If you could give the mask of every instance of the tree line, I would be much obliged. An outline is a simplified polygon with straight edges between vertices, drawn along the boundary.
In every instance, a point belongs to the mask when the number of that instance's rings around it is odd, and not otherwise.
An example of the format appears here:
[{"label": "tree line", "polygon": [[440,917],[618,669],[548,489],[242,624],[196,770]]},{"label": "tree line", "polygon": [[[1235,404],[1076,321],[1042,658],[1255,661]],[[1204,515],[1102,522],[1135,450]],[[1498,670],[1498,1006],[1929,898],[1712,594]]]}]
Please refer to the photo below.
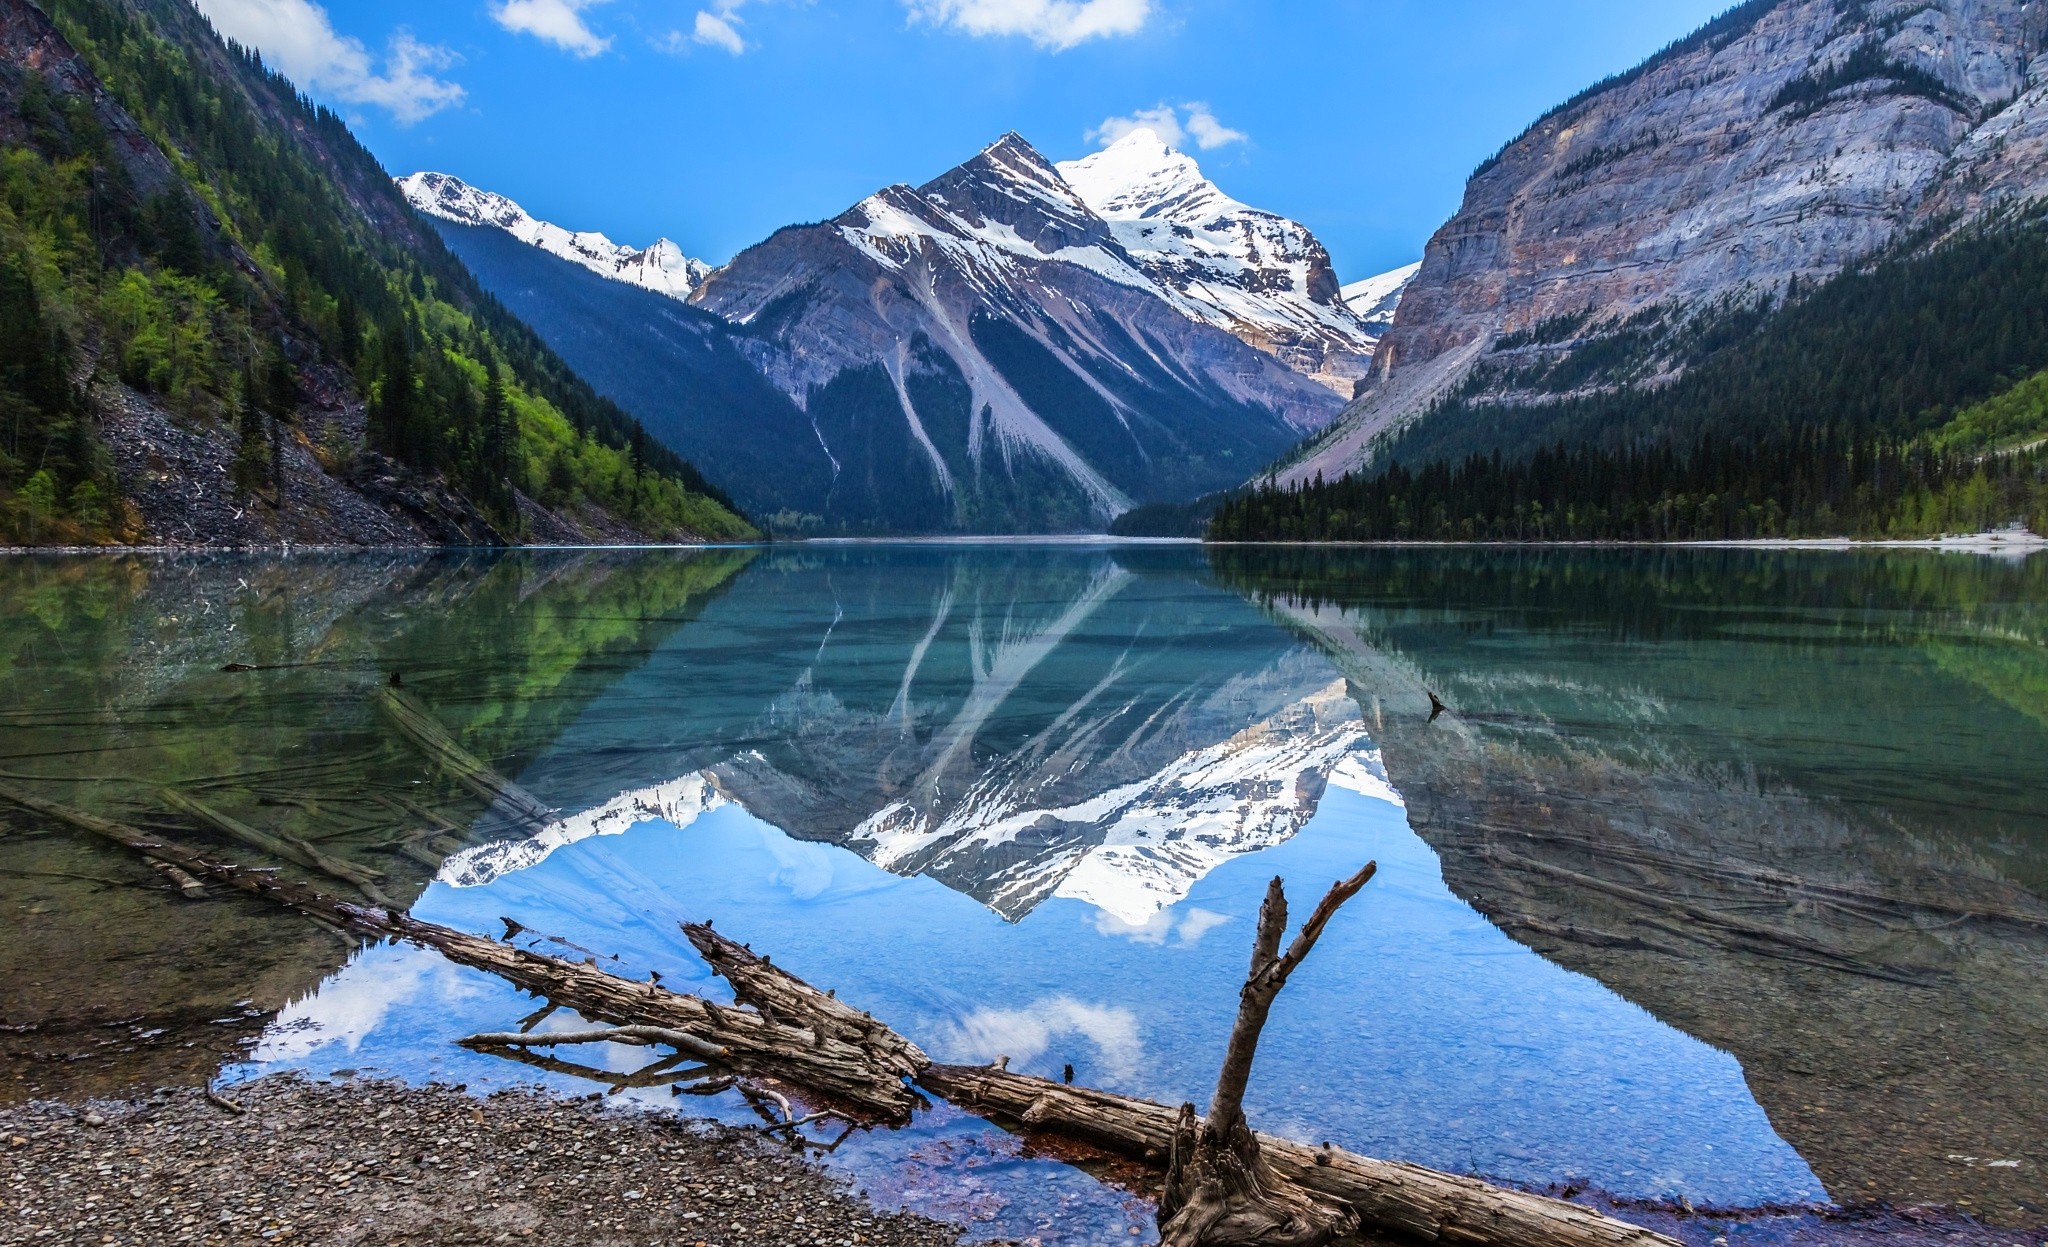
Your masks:
[{"label": "tree line", "polygon": [[518,493],[558,509],[593,504],[645,531],[738,535],[749,530],[723,495],[616,406],[596,394],[484,291],[406,204],[337,115],[308,101],[252,52],[221,42],[185,0],[48,0],[45,9],[120,107],[170,160],[169,174],[108,138],[109,117],[85,93],[51,88],[39,72],[23,72],[16,106],[28,137],[0,154],[0,522],[17,534],[41,521],[88,539],[119,535],[118,485],[92,427],[96,387],[117,379],[189,421],[223,423],[238,434],[237,490],[279,489],[281,452],[309,390],[345,387],[369,408],[365,441],[318,446],[331,471],[348,471],[364,451],[382,455],[408,471],[444,477],[508,534],[521,532]]}]

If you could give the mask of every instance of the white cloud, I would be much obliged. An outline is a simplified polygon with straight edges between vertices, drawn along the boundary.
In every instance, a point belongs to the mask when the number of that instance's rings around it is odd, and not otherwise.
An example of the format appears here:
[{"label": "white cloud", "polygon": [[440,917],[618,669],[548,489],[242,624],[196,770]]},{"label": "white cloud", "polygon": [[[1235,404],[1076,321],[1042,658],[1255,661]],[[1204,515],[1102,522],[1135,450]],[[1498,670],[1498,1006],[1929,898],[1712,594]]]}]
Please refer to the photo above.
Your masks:
[{"label": "white cloud", "polygon": [[502,0],[492,11],[493,18],[508,31],[533,35],[582,58],[594,57],[609,49],[612,40],[596,34],[584,20],[583,11],[606,0]]},{"label": "white cloud", "polygon": [[1138,110],[1131,115],[1109,118],[1086,135],[1089,141],[1108,146],[1139,130],[1150,130],[1167,146],[1183,150],[1191,145],[1205,152],[1249,140],[1247,133],[1224,126],[1206,103],[1188,103],[1177,106],[1162,103],[1156,107]]},{"label": "white cloud", "polygon": [[1246,133],[1222,125],[1206,104],[1191,104],[1184,106],[1187,113],[1187,130],[1201,150],[1208,151],[1232,144],[1249,141]]},{"label": "white cloud", "polygon": [[752,48],[740,30],[745,23],[739,12],[751,0],[715,0],[711,7],[698,11],[690,28],[672,30],[654,41],[653,46],[663,52],[679,55],[688,53],[695,46],[716,47],[736,57]]},{"label": "white cloud", "polygon": [[408,125],[463,102],[464,88],[433,74],[455,63],[453,55],[439,47],[423,44],[402,29],[391,38],[381,73],[373,56],[361,41],[337,34],[325,9],[310,0],[198,0],[198,6],[220,33],[262,53],[266,60],[306,91],[340,102],[381,107]]},{"label": "white cloud", "polygon": [[1172,908],[1160,910],[1142,923],[1134,923],[1103,910],[1097,910],[1094,916],[1094,927],[1098,934],[1114,938],[1127,938],[1138,944],[1156,946],[1164,945],[1170,936],[1177,936],[1179,947],[1190,947],[1196,944],[1211,930],[1230,921],[1227,916],[1199,908],[1190,908],[1184,913]]},{"label": "white cloud", "polygon": [[692,38],[698,43],[720,48],[733,55],[740,55],[748,47],[736,28],[740,22],[737,2],[717,5],[717,12],[706,10],[697,12]]},{"label": "white cloud", "polygon": [[948,26],[974,36],[1023,36],[1042,47],[1061,52],[1093,39],[1136,34],[1143,29],[1152,14],[1153,0],[904,0],[913,19]]}]

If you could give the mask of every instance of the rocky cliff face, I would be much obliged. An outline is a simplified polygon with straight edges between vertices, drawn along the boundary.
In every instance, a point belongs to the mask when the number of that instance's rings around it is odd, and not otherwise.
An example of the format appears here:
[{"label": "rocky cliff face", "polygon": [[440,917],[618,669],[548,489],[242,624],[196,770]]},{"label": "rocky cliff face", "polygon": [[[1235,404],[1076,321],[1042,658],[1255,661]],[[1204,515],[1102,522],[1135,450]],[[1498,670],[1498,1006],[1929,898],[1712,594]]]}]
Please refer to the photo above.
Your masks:
[{"label": "rocky cliff face", "polygon": [[814,509],[828,524],[905,530],[1094,531],[1137,502],[1184,500],[1237,483],[1293,440],[1326,424],[1342,406],[1340,397],[1221,329],[1187,317],[1164,297],[1112,229],[1029,143],[1010,134],[967,163],[919,188],[890,186],[825,224],[785,229],[709,276],[691,302],[739,327],[744,349],[766,377],[806,411],[831,463],[831,484]]},{"label": "rocky cliff face", "polygon": [[1480,398],[1511,401],[1516,367],[1601,338],[1638,314],[1677,323],[1723,300],[1778,292],[1794,279],[1824,279],[1923,224],[1965,219],[2048,190],[2048,61],[2043,60],[2048,8],[2016,0],[1751,0],[1637,69],[1599,86],[1540,120],[1474,175],[1459,213],[1436,234],[1377,357],[1374,384],[1335,427],[1282,475],[1289,481],[1338,475],[1367,460],[1374,437],[1409,421],[1480,368]]}]

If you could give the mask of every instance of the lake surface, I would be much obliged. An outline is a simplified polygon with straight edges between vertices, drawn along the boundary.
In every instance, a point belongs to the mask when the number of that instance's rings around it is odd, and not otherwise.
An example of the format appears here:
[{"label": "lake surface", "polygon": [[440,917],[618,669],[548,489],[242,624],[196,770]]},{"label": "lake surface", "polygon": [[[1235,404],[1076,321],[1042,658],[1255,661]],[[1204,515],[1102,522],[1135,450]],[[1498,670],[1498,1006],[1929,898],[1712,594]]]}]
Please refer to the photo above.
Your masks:
[{"label": "lake surface", "polygon": [[[1911,552],[1226,550],[1149,546],[899,544],[719,551],[10,560],[0,573],[0,784],[211,844],[163,789],[384,871],[380,886],[427,920],[496,935],[510,917],[542,948],[588,950],[624,974],[723,997],[676,927],[703,918],[907,1033],[941,1060],[989,1061],[1173,1102],[1207,1099],[1266,881],[1284,876],[1298,911],[1369,859],[1381,874],[1338,918],[1274,1011],[1247,1106],[1263,1129],[1462,1172],[1714,1206],[1937,1201],[2005,1225],[2048,1223],[2048,563]],[[403,946],[358,947],[239,901],[181,902],[138,862],[0,809],[0,1053],[17,1096],[285,1070],[604,1090],[608,1085],[456,1048],[459,1036],[512,1027],[534,1005],[498,982]],[[1145,1205],[971,1117],[940,1108],[909,1129],[852,1136],[831,1160],[885,1201],[974,1222],[980,1235],[1056,1242],[1151,1241]],[[463,742],[558,812],[543,833],[518,828],[449,781],[373,708],[392,675]],[[646,1062],[639,1049],[561,1052],[617,1074]],[[677,1112],[667,1088],[633,1088],[619,1099]],[[744,1118],[744,1104],[685,1099],[686,1110]]]}]

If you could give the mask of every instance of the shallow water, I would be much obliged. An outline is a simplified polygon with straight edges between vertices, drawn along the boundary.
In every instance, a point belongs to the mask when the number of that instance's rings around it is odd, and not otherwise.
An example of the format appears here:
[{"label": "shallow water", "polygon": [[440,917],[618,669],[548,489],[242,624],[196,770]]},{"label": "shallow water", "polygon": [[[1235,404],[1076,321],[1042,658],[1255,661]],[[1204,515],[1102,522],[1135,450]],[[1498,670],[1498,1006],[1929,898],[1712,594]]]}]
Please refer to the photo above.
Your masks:
[{"label": "shallow water", "polygon": [[[392,558],[29,560],[0,567],[0,781],[124,817],[164,819],[161,785],[373,864],[420,918],[496,934],[504,917],[678,987],[718,993],[675,925],[704,918],[898,1027],[940,1058],[1011,1065],[1166,1100],[1201,1099],[1215,1073],[1264,883],[1284,875],[1298,904],[1369,859],[1382,873],[1337,921],[1274,1013],[1248,1105],[1263,1128],[1461,1171],[1713,1205],[1938,1200],[2010,1224],[2048,1221],[2048,1108],[2036,1083],[2048,1051],[2048,565],[1918,553],[1290,551],[901,545],[738,552]],[[44,1024],[10,1049],[24,1090],[203,1072],[359,1071],[491,1086],[545,1078],[580,1091],[597,1085],[466,1052],[451,1039],[510,1026],[533,1005],[498,983],[400,946],[354,949],[231,902],[189,906],[123,884],[147,870],[16,818],[0,849],[11,928],[5,1021]],[[854,1136],[832,1159],[886,1200],[975,1221],[985,1235],[1086,1243],[1148,1229],[1143,1205],[969,1117],[941,1110],[907,1131]],[[451,785],[368,708],[391,672],[456,735],[562,815],[530,838]],[[109,1008],[83,1011],[47,967],[51,949],[86,948]],[[574,1058],[626,1072],[646,1057],[608,1049]],[[666,1089],[621,1096],[669,1112]],[[152,946],[116,952],[109,929]]]}]

